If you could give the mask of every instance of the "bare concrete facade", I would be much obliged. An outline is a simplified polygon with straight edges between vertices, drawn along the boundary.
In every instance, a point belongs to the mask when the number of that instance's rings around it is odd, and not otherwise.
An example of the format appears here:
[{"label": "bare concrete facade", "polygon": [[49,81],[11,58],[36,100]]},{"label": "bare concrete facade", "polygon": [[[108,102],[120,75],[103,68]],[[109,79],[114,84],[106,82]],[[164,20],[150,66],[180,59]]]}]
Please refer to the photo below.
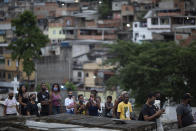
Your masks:
[{"label": "bare concrete facade", "polygon": [[37,64],[37,81],[38,83],[45,82],[52,84],[53,83],[63,83],[71,79],[72,77],[72,51],[71,47],[61,47],[60,51],[61,51],[60,55],[45,56],[40,59]]}]

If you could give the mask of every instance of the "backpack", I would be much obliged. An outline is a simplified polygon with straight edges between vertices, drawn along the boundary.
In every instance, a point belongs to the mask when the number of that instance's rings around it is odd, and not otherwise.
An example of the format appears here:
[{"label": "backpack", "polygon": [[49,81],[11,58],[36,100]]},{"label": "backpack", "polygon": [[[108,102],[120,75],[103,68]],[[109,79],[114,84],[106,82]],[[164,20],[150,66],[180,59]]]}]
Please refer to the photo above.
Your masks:
[{"label": "backpack", "polygon": [[140,112],[138,119],[140,121],[144,121],[144,117],[142,112]]}]

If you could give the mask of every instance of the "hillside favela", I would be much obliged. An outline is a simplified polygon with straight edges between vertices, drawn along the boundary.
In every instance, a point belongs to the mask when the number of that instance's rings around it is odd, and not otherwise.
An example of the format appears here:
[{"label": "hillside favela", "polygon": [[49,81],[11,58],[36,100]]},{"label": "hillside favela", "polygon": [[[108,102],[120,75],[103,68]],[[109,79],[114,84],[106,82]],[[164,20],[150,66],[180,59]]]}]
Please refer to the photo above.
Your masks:
[{"label": "hillside favela", "polygon": [[0,0],[0,131],[117,131],[196,131],[196,0]]}]

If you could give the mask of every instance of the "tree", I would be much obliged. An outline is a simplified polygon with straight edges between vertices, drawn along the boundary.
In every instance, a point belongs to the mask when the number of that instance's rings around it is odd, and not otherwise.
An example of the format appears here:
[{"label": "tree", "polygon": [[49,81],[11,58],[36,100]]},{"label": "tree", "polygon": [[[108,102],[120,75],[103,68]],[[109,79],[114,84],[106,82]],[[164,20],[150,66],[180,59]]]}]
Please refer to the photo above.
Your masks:
[{"label": "tree", "polygon": [[99,4],[98,10],[99,14],[99,18],[104,19],[109,19],[107,18],[112,16],[112,0],[100,0],[102,3]]},{"label": "tree", "polygon": [[49,40],[47,36],[43,35],[42,31],[37,27],[36,17],[34,16],[32,12],[28,11],[24,11],[24,13],[20,15],[16,18],[11,21],[12,25],[15,29],[14,32],[15,36],[12,42],[9,44],[8,49],[10,49],[12,52],[12,59],[14,60],[18,60],[19,62],[17,63],[20,63],[20,60],[22,60],[23,68],[23,70],[26,74],[28,78],[28,82],[29,82],[30,76],[35,69],[35,64],[33,60],[36,59],[40,58],[41,54],[41,48],[44,47]]},{"label": "tree", "polygon": [[169,97],[172,97],[175,101],[179,102],[182,95],[187,92],[191,92],[195,94],[196,92],[195,90],[196,82],[194,81],[196,77],[196,67],[194,66],[196,63],[196,42],[191,44],[187,47],[183,47],[172,42],[157,42],[138,44],[130,42],[118,41],[117,43],[109,46],[110,52],[113,56],[108,62],[115,65],[118,64],[116,71],[116,75],[108,81],[109,86],[120,85],[120,87],[126,90],[132,90],[132,95],[136,98],[136,102],[140,104],[144,103],[146,95],[150,92],[159,91],[163,94]]},{"label": "tree", "polygon": [[76,91],[77,87],[71,82],[67,82],[66,81],[65,86],[67,89],[67,91]]},{"label": "tree", "polygon": [[[36,88],[36,91],[39,92],[43,89],[41,89],[41,84],[38,84]],[[48,83],[46,83],[46,87],[49,92],[51,91],[50,84]]]}]

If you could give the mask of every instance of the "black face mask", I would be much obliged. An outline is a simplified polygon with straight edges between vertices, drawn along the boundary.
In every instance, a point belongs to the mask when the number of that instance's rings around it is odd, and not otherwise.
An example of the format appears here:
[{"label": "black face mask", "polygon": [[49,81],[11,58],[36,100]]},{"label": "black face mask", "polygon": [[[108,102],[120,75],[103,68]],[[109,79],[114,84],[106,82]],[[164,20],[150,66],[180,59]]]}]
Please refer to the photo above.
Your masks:
[{"label": "black face mask", "polygon": [[128,103],[129,100],[124,100],[124,103]]},{"label": "black face mask", "polygon": [[189,99],[188,104],[191,105],[191,100],[190,101]]},{"label": "black face mask", "polygon": [[32,97],[32,100],[35,101],[37,99],[34,97]]},{"label": "black face mask", "polygon": [[9,96],[9,99],[12,99],[13,97],[14,96]]},{"label": "black face mask", "polygon": [[160,97],[156,97],[156,100],[160,100],[161,98]]},{"label": "black face mask", "polygon": [[83,104],[84,101],[83,100],[79,100],[79,103],[82,104]]},{"label": "black face mask", "polygon": [[154,101],[152,101],[148,104],[152,105],[156,102]]},{"label": "black face mask", "polygon": [[72,95],[68,95],[69,98],[72,98]]},{"label": "black face mask", "polygon": [[45,90],[46,92],[46,88],[42,88],[43,93]]}]

